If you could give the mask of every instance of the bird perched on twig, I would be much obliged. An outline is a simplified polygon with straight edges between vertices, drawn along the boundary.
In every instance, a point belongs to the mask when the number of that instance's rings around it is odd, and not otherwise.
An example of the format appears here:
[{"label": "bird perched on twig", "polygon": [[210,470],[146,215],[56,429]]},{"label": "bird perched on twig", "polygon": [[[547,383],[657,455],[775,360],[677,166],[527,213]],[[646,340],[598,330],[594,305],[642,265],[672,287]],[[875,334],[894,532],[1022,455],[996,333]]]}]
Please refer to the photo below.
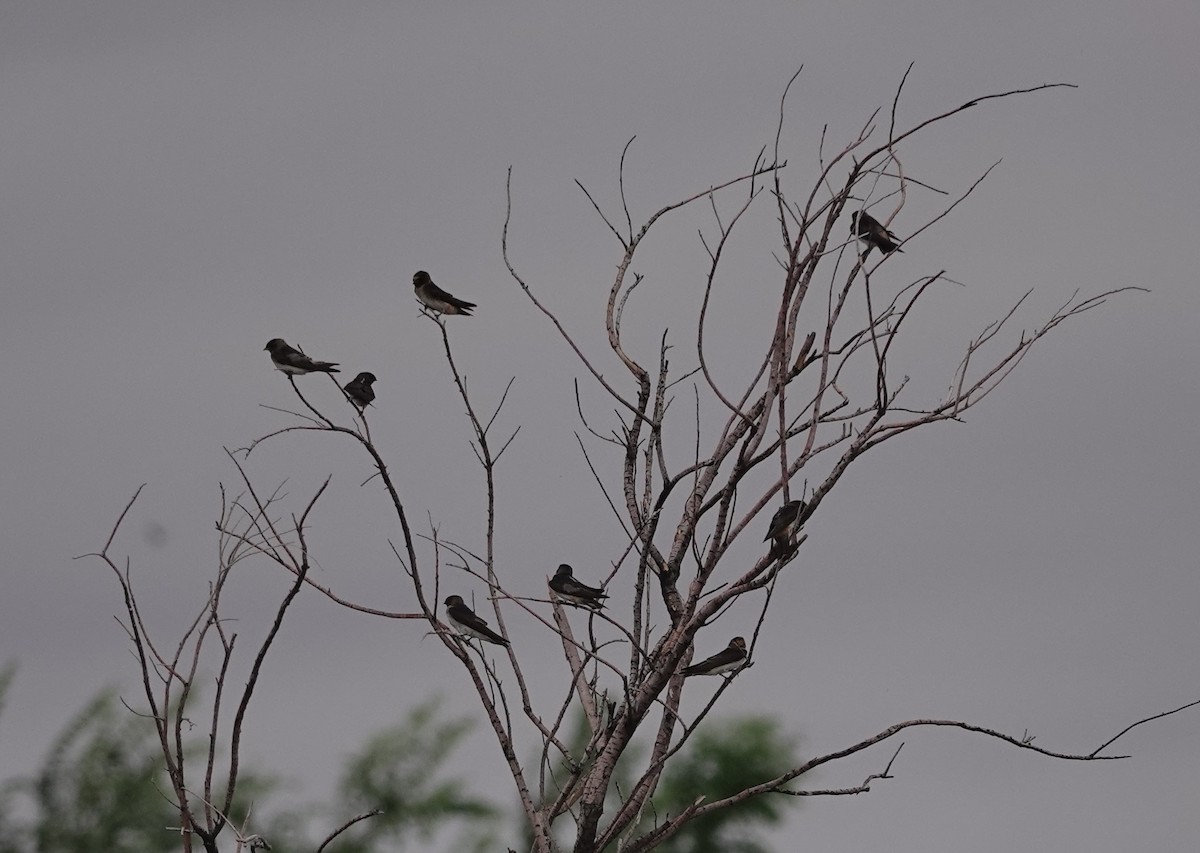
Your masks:
[{"label": "bird perched on twig", "polygon": [[609,597],[602,589],[589,586],[574,579],[572,567],[567,564],[560,564],[555,574],[549,582],[549,586],[557,595],[571,603],[597,610],[604,609],[603,599]]},{"label": "bird perched on twig", "polygon": [[895,234],[887,229],[879,222],[864,211],[856,211],[851,213],[852,231],[865,246],[864,255],[873,247],[879,248],[885,256],[895,251],[902,251],[899,247],[899,241]]},{"label": "bird perched on twig", "polygon": [[745,662],[747,655],[747,647],[744,638],[737,636],[732,639],[726,649],[696,664],[691,665],[683,670],[683,676],[704,675],[719,675],[739,669]]},{"label": "bird perched on twig", "polygon": [[455,297],[438,287],[432,280],[428,272],[422,270],[414,274],[413,279],[415,294],[419,300],[428,308],[441,314],[457,314],[471,316],[471,311],[477,305]]},{"label": "bird perched on twig", "polygon": [[763,541],[772,540],[772,550],[779,552],[785,551],[800,527],[800,521],[806,506],[804,500],[790,500],[783,505],[772,515],[769,530]]},{"label": "bird perched on twig", "polygon": [[270,352],[271,360],[277,369],[291,376],[317,372],[333,373],[340,372],[337,368],[337,363],[316,361],[289,345],[282,339],[276,338],[268,342],[264,349]]},{"label": "bird perched on twig", "polygon": [[352,380],[343,387],[344,392],[354,405],[363,410],[373,402],[376,395],[371,386],[376,380],[376,376],[369,372],[361,372]]},{"label": "bird perched on twig", "polygon": [[464,602],[462,597],[457,595],[450,595],[444,601],[447,617],[451,624],[462,633],[491,643],[503,646],[509,646],[509,641],[491,629],[486,621],[473,612]]}]

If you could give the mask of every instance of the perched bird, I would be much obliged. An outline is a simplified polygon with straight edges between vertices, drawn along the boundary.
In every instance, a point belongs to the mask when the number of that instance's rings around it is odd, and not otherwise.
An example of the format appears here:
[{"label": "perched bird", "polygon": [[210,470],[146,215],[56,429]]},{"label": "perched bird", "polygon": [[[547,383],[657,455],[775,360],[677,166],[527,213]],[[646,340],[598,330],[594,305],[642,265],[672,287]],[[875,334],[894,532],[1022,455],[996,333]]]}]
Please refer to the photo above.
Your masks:
[{"label": "perched bird", "polygon": [[268,342],[264,349],[270,352],[271,360],[277,369],[289,375],[301,375],[313,372],[320,372],[333,373],[340,372],[337,368],[337,363],[316,361],[289,345],[282,339],[276,338]]},{"label": "perched bird", "polygon": [[724,650],[696,664],[691,665],[683,670],[683,676],[702,675],[720,675],[737,669],[744,665],[747,654],[745,639],[739,636],[733,638]]},{"label": "perched bird", "polygon": [[886,256],[895,251],[903,251],[899,248],[897,236],[887,229],[879,222],[864,211],[856,211],[851,213],[852,231],[865,245],[864,256],[872,246],[878,248]]},{"label": "perched bird", "polygon": [[503,637],[491,629],[486,621],[473,612],[464,602],[461,596],[451,595],[446,598],[444,602],[447,616],[452,625],[462,633],[497,645],[508,646],[509,642]]},{"label": "perched bird", "polygon": [[779,543],[786,544],[798,532],[800,520],[806,506],[804,500],[792,500],[787,502],[778,509],[771,518],[770,527],[764,541],[772,539]]},{"label": "perched bird", "polygon": [[470,316],[475,304],[459,299],[444,291],[435,284],[428,273],[422,270],[414,274],[413,281],[416,296],[427,307],[441,314],[458,314]]},{"label": "perched bird", "polygon": [[591,587],[574,579],[572,567],[567,564],[560,564],[555,575],[549,582],[550,588],[558,595],[569,602],[596,610],[604,609],[603,599],[609,597],[602,589]]},{"label": "perched bird", "polygon": [[361,372],[352,380],[344,386],[343,390],[355,406],[362,410],[372,403],[376,396],[371,386],[376,380],[375,374],[368,372]]}]

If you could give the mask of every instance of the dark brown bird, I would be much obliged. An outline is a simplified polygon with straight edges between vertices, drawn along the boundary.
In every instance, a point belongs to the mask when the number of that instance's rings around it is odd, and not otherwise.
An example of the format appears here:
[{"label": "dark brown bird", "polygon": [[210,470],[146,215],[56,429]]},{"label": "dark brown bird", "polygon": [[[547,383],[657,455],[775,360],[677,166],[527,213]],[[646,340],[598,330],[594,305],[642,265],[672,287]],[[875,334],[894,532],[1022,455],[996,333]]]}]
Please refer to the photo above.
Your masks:
[{"label": "dark brown bird", "polygon": [[340,372],[337,368],[337,363],[316,361],[289,345],[282,339],[276,338],[268,342],[264,349],[270,352],[271,360],[277,369],[289,375],[301,375],[313,372],[320,372],[333,373]]},{"label": "dark brown bird", "polygon": [[873,247],[879,248],[883,254],[887,255],[895,251],[902,251],[899,247],[899,241],[895,234],[887,229],[879,222],[864,211],[856,211],[851,213],[852,231],[865,246],[864,255]]},{"label": "dark brown bird", "polygon": [[771,539],[787,542],[798,531],[800,519],[806,506],[804,500],[791,500],[782,505],[772,516],[768,533],[764,538],[764,541]]},{"label": "dark brown bird", "polygon": [[572,567],[567,564],[560,564],[556,573],[549,582],[550,588],[558,595],[569,602],[596,610],[604,608],[603,599],[609,597],[602,589],[591,587],[574,579]]},{"label": "dark brown bird", "polygon": [[508,646],[510,642],[491,629],[486,621],[473,612],[464,602],[461,596],[451,595],[446,598],[444,602],[448,619],[454,627],[462,633],[497,645]]},{"label": "dark brown bird", "polygon": [[376,376],[369,372],[361,372],[352,380],[344,386],[343,390],[354,405],[363,410],[373,402],[376,395],[371,386],[376,380]]},{"label": "dark brown bird", "polygon": [[743,666],[747,655],[745,639],[739,636],[732,639],[726,649],[696,664],[691,665],[683,670],[683,676],[704,675],[719,675],[733,671]]},{"label": "dark brown bird", "polygon": [[416,297],[427,307],[441,314],[457,314],[470,316],[476,304],[459,299],[438,287],[432,280],[428,272],[422,270],[414,274],[413,281]]}]

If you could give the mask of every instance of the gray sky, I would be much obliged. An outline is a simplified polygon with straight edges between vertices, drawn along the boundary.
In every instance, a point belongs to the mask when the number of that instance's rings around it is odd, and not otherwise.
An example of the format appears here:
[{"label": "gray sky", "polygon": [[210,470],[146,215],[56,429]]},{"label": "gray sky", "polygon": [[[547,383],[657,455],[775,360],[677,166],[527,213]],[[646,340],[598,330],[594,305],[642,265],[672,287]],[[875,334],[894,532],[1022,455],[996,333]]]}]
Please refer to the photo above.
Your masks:
[{"label": "gray sky", "polygon": [[[22,664],[0,726],[0,776],[34,769],[51,737],[98,687],[115,683],[136,696],[116,585],[100,563],[69,559],[97,547],[135,487],[149,484],[120,541],[162,639],[195,607],[211,574],[219,484],[237,476],[222,451],[287,422],[258,404],[288,405],[290,391],[261,348],[273,336],[379,377],[373,427],[418,520],[429,510],[447,536],[481,546],[479,473],[433,327],[418,315],[408,282],[416,268],[480,306],[474,319],[450,320],[457,354],[483,406],[516,375],[506,427],[524,426],[501,474],[500,568],[512,586],[534,592],[562,559],[592,578],[624,545],[575,448],[570,352],[509,279],[499,258],[506,168],[513,166],[512,257],[612,377],[620,368],[604,351],[600,307],[620,250],[572,181],[578,177],[615,213],[617,157],[634,133],[626,178],[635,218],[744,171],[774,135],[782,87],[799,65],[781,145],[793,194],[811,185],[823,126],[833,147],[848,141],[916,60],[899,112],[905,125],[989,92],[1061,80],[1081,87],[988,104],[925,136],[905,154],[908,174],[958,192],[1000,157],[1004,162],[966,204],[895,259],[895,274],[913,278],[944,268],[959,282],[929,301],[899,366],[917,391],[940,392],[969,337],[1033,286],[1026,328],[1071,296],[1129,285],[1149,286],[1063,328],[964,424],[940,425],[885,445],[859,462],[809,525],[810,541],[781,584],[782,604],[724,710],[777,713],[810,754],[840,748],[905,718],[944,715],[1037,738],[1047,748],[1087,752],[1131,721],[1200,697],[1194,421],[1200,407],[1193,248],[1200,179],[1187,154],[1200,132],[1200,7],[1187,0],[1135,3],[507,3],[503,4],[72,2],[13,0],[0,5],[0,338],[3,348],[0,658]],[[1066,764],[951,731],[912,733],[891,780],[864,797],[804,803],[787,828],[814,850],[1187,850],[1200,835],[1200,714],[1143,726],[1123,741],[1126,763]],[[379,623],[306,595],[286,622],[250,718],[248,759],[301,778],[318,795],[342,756],[432,688],[472,711],[466,678],[416,623]],[[303,498],[330,472],[335,478],[313,524],[321,577],[344,595],[403,610],[413,602],[386,548],[391,529],[365,462],[345,441],[288,437],[251,458],[254,477]],[[690,366],[687,330],[701,283],[705,260],[695,231],[712,223],[701,208],[664,223],[642,262],[645,314],[628,327],[647,355],[665,324],[673,327],[680,371]],[[778,293],[771,211],[764,205],[721,292],[725,313],[712,328],[732,377],[755,330],[739,296]],[[231,612],[250,639],[283,579],[266,564],[249,567]],[[852,786],[886,762],[887,749],[820,774],[821,785]],[[903,236],[935,214],[941,198],[916,192],[892,226]],[[499,750],[481,733],[475,767],[505,785]],[[514,633],[534,657],[544,637],[514,618]],[[325,379],[311,379],[315,398],[338,405]],[[717,648],[750,622],[733,612]],[[165,528],[163,546],[142,541],[153,524]]]}]

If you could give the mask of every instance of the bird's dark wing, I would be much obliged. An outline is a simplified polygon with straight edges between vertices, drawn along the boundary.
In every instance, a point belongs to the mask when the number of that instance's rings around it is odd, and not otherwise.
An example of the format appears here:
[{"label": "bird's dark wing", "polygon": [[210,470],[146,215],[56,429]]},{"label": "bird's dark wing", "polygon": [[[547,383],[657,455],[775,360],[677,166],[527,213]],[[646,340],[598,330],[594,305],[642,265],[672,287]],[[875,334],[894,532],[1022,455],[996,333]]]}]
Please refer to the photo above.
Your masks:
[{"label": "bird's dark wing", "polygon": [[277,348],[272,354],[276,361],[286,365],[302,369],[314,369],[314,364],[313,360],[290,345],[285,344]]},{"label": "bird's dark wing", "polygon": [[449,608],[447,612],[455,621],[474,632],[485,636],[493,642],[503,645],[508,645],[507,641],[488,626],[487,622],[480,617],[465,605],[456,605]]},{"label": "bird's dark wing", "polygon": [[550,583],[552,589],[562,594],[586,598],[608,598],[607,594],[602,589],[589,586],[569,577],[554,576]]},{"label": "bird's dark wing", "polygon": [[802,510],[803,504],[799,501],[789,501],[777,510],[772,516],[768,532],[763,541],[781,536],[789,526],[794,523]]},{"label": "bird's dark wing", "polygon": [[696,664],[688,667],[683,671],[685,676],[705,673],[735,664],[745,658],[745,652],[738,648],[730,647]]},{"label": "bird's dark wing", "polygon": [[476,307],[476,303],[471,303],[457,298],[443,290],[430,280],[424,286],[429,297],[448,303],[460,309],[470,309]]}]

